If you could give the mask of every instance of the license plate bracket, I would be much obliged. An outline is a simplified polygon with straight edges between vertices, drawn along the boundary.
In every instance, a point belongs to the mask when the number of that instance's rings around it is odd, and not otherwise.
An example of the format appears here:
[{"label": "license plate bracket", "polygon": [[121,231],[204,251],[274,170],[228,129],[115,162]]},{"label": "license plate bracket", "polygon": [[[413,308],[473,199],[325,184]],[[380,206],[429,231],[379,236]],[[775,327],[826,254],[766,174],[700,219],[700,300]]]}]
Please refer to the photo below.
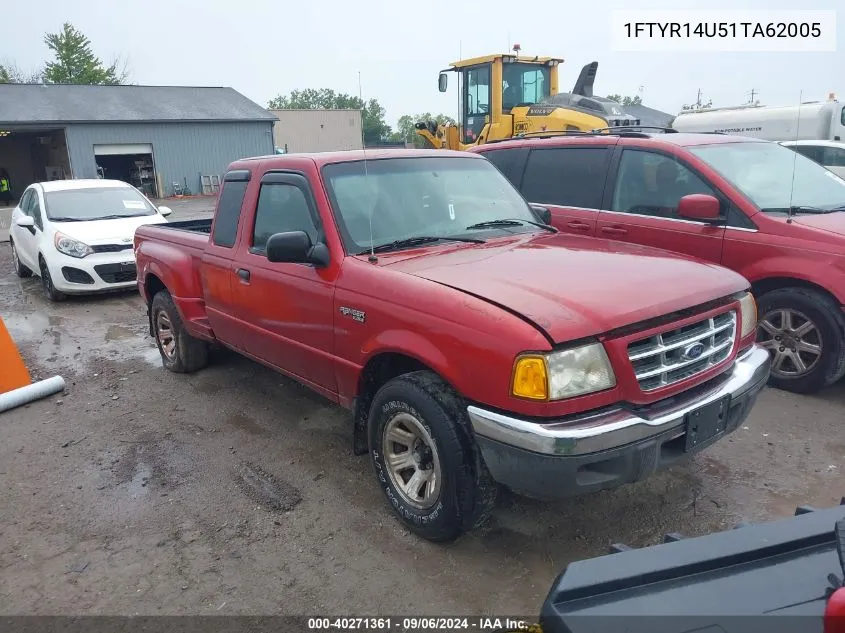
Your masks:
[{"label": "license plate bracket", "polygon": [[703,406],[687,414],[685,418],[686,439],[685,444],[685,451],[689,452],[697,449],[707,444],[725,432],[727,426],[728,414],[730,407],[730,395],[721,399]]}]

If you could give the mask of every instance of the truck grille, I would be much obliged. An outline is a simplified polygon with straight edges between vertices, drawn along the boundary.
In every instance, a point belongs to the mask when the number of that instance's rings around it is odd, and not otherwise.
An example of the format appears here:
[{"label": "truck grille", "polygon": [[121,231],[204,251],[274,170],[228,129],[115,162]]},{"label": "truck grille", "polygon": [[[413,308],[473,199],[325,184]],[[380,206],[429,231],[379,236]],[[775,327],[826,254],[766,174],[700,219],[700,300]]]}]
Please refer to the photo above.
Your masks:
[{"label": "truck grille", "polygon": [[628,354],[641,390],[646,392],[671,385],[694,376],[726,360],[730,355],[735,342],[736,328],[736,311],[731,311],[710,317],[701,321],[630,343],[628,347]]}]

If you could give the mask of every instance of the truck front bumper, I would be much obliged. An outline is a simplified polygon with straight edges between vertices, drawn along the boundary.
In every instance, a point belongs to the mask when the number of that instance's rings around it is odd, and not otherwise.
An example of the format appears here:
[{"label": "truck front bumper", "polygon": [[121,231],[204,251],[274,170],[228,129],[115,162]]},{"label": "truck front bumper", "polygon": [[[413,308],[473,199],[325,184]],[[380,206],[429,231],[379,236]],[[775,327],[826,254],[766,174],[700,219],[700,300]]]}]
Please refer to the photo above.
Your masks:
[{"label": "truck front bumper", "polygon": [[[597,491],[640,480],[706,447],[734,431],[747,417],[759,393],[768,381],[771,365],[769,352],[755,344],[735,360],[732,368],[708,382],[671,398],[643,407],[619,407],[590,414],[540,422],[516,418],[474,406],[468,406],[468,413],[485,464],[495,480],[521,494],[542,499],[564,498]],[[707,411],[709,433],[705,433],[700,441],[696,441],[699,421],[704,419]],[[722,411],[717,420],[712,415],[714,408]]]}]

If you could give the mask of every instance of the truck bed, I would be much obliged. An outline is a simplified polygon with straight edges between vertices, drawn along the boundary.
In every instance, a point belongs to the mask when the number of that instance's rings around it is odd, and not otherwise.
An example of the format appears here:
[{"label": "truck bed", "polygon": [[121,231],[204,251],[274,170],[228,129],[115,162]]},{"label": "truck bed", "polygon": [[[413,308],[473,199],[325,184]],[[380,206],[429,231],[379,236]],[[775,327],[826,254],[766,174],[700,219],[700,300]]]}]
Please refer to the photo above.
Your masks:
[{"label": "truck bed", "polygon": [[616,553],[570,564],[557,578],[542,607],[541,623],[544,633],[771,633],[793,632],[821,633],[831,573],[842,579],[843,572],[836,548],[835,523],[845,517],[845,498],[839,507],[822,510],[799,507],[794,518],[740,528],[686,540],[678,535],[666,535],[666,543],[636,550],[617,545]]},{"label": "truck bed", "polygon": [[178,230],[210,234],[212,223],[212,218],[206,219],[195,219],[165,223],[165,224],[156,225],[163,228],[169,228]]}]

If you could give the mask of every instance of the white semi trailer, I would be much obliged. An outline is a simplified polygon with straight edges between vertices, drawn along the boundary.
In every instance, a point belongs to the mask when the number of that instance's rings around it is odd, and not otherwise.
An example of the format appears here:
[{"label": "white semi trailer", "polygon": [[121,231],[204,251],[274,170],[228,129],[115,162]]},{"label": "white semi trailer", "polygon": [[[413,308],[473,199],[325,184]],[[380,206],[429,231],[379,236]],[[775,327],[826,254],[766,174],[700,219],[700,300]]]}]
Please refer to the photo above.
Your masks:
[{"label": "white semi trailer", "polygon": [[824,102],[810,102],[799,105],[774,107],[768,106],[744,106],[728,108],[722,108],[680,113],[671,126],[679,132],[708,133],[719,133],[753,137],[773,141],[816,140],[845,141],[845,104],[834,99]]}]

